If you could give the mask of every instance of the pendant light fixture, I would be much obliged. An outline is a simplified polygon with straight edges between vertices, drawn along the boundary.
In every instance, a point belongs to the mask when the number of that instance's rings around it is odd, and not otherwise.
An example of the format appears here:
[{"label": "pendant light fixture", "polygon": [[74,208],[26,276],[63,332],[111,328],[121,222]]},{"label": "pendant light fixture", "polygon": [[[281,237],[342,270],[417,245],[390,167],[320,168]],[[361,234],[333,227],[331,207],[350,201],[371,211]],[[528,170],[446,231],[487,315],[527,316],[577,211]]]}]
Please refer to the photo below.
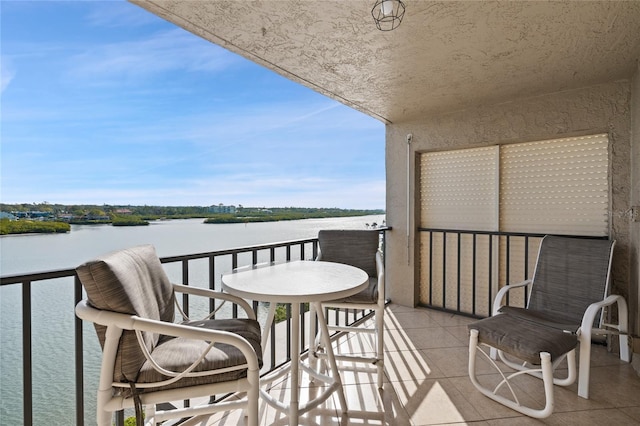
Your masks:
[{"label": "pendant light fixture", "polygon": [[377,0],[371,12],[378,29],[382,31],[390,31],[398,27],[402,21],[405,11],[405,4],[400,0]]}]

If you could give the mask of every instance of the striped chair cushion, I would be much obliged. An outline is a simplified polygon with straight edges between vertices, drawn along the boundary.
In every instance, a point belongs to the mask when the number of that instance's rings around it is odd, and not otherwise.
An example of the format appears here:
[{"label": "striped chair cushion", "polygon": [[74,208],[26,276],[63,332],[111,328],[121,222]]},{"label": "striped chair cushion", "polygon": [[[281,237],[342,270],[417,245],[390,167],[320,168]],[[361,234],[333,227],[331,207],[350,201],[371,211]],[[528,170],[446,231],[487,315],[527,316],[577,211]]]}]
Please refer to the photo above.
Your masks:
[{"label": "striped chair cushion", "polygon": [[[163,337],[153,352],[153,359],[162,367],[170,371],[180,372],[184,370],[197,360],[210,343],[180,338],[171,338]],[[261,331],[258,321],[247,319],[220,319],[218,320],[188,321],[183,324],[217,330],[232,332],[244,337],[254,348],[258,357],[260,367],[262,367]],[[195,372],[219,368],[230,367],[245,364],[246,360],[242,353],[235,347],[224,344],[215,344],[204,360],[196,367]],[[166,386],[148,389],[154,391],[234,380],[246,377],[246,369],[242,369],[212,376],[194,377],[188,377]],[[146,362],[142,367],[138,379],[138,383],[151,383],[166,380],[170,378],[155,370],[150,363]],[[145,392],[145,388],[138,388],[141,392]]]}]

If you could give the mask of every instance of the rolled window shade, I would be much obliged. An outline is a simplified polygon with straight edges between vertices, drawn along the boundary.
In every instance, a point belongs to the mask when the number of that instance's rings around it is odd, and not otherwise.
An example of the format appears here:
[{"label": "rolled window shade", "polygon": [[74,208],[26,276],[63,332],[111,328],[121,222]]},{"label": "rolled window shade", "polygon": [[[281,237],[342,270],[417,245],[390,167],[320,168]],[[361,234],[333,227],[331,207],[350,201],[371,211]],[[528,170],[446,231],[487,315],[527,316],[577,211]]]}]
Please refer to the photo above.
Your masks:
[{"label": "rolled window shade", "polygon": [[606,134],[551,140],[502,146],[500,156],[500,231],[608,236],[609,189],[608,166],[608,138]]},{"label": "rolled window shade", "polygon": [[497,145],[491,147],[427,153],[421,155],[420,179],[421,199],[421,227],[429,228],[493,231],[497,230],[498,218],[497,210],[498,196],[498,167],[499,149]]}]

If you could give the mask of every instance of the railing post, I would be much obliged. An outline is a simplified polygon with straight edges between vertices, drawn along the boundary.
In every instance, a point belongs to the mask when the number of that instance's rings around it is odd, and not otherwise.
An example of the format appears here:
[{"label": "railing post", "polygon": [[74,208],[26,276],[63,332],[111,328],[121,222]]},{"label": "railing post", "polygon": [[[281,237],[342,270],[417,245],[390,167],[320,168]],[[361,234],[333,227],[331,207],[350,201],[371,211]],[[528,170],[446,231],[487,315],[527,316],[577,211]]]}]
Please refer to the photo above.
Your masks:
[{"label": "railing post", "polygon": [[443,256],[442,280],[442,306],[445,310],[447,308],[446,304],[447,282],[446,276],[447,270],[447,261],[446,263],[447,255],[447,232],[442,232],[443,238],[442,248]]},{"label": "railing post", "polygon": [[[81,319],[74,315],[75,339],[75,376],[76,387],[75,391],[76,399],[76,426],[84,426],[84,376],[83,339],[83,327]],[[82,286],[77,275],[74,279],[74,308],[82,299],[83,295],[82,290]]]},{"label": "railing post", "polygon": [[477,306],[476,308],[477,288],[477,277],[476,279],[477,263],[476,259],[477,253],[477,234],[473,232],[472,237],[472,260],[473,258],[472,265],[472,314],[476,316]]},{"label": "railing post", "polygon": [[32,368],[32,348],[31,307],[31,281],[24,281],[22,284],[22,318],[23,340],[23,409],[24,425],[33,425],[33,399]]},{"label": "railing post", "polygon": [[124,410],[121,410],[115,413],[115,425],[118,426],[124,426]]},{"label": "railing post", "polygon": [[[510,276],[510,244],[511,240],[510,239],[510,235],[506,235],[506,260],[505,285],[509,285],[510,281],[511,283]],[[506,298],[506,304],[509,305],[510,297],[509,291],[508,293],[507,291]]]},{"label": "railing post", "polygon": [[[238,253],[233,253],[232,256],[232,270],[234,270],[238,268]],[[237,319],[238,313],[238,308],[236,304],[233,304],[232,309],[232,316]]]},{"label": "railing post", "polygon": [[429,288],[429,303],[433,305],[433,232],[429,232]]},{"label": "railing post", "polygon": [[[181,262],[182,266],[182,285],[189,285],[189,262],[187,258]],[[188,294],[184,293],[182,296],[183,302],[183,310],[186,316],[189,317],[189,299]]]},{"label": "railing post", "polygon": [[493,286],[493,235],[489,235],[489,251],[488,262],[489,260],[488,269],[488,290],[489,294],[488,301],[488,312],[490,317],[492,310],[493,294],[492,290]]},{"label": "railing post", "polygon": [[[209,287],[211,290],[215,290],[215,257],[216,256],[212,255],[208,257],[209,261]],[[209,308],[210,312],[214,312],[215,310],[215,300],[211,299],[209,301]],[[215,313],[212,318],[214,319],[215,317]]]},{"label": "railing post", "polygon": [[456,309],[460,312],[461,304],[461,243],[462,233],[458,231],[457,236],[457,305]]},{"label": "railing post", "polygon": [[[528,268],[529,260],[529,236],[525,236],[525,240],[524,245],[525,243],[524,256],[524,280],[527,280],[529,277],[529,266]],[[529,287],[525,285],[524,290],[524,300],[525,308],[528,300],[528,291]]]}]

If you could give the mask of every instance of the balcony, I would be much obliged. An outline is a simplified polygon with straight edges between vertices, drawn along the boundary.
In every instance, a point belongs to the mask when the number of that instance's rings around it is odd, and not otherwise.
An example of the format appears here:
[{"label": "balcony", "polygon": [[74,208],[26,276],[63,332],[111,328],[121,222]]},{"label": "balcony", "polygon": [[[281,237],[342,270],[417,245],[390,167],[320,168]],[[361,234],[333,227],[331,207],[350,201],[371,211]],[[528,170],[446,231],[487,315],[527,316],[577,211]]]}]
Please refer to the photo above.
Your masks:
[{"label": "balcony", "polygon": [[[390,303],[385,315],[386,376],[382,392],[376,388],[375,369],[359,364],[340,363],[349,412],[342,414],[335,396],[304,416],[300,424],[321,425],[375,425],[379,424],[410,425],[479,423],[484,424],[540,423],[525,417],[486,398],[474,389],[467,376],[468,346],[466,324],[483,315],[484,302],[470,303],[460,296],[451,298],[452,293],[467,294],[459,289],[470,284],[460,279],[453,279],[454,292],[446,290],[452,280],[443,269],[445,261],[438,253],[438,244],[459,246],[466,239],[454,231],[421,230],[428,249],[429,267],[423,266],[423,276],[430,276],[430,285],[423,291],[430,298],[421,298],[422,307],[412,308]],[[70,345],[75,348],[73,371],[55,371],[54,377],[60,375],[75,376],[72,390],[59,393],[45,384],[37,371],[36,323],[32,321],[31,292],[33,284],[62,286],[73,293],[76,301],[82,299],[82,289],[72,269],[1,278],[0,285],[20,288],[22,308],[22,383],[16,383],[16,393],[22,390],[22,424],[43,424],[41,397],[56,400],[69,417],[62,423],[95,424],[95,367],[99,361],[97,341],[93,327],[70,316],[72,335]],[[567,388],[555,387],[556,407],[553,415],[544,423],[557,424],[640,424],[640,378],[630,365],[622,362],[603,345],[594,345],[591,384],[591,399],[578,398],[576,384]],[[307,239],[288,242],[167,258],[162,259],[173,282],[188,283],[195,275],[206,274],[211,288],[219,288],[221,275],[232,268],[268,261],[283,261],[314,258],[317,254],[317,239]],[[285,367],[289,359],[286,349],[289,328],[286,319],[275,327],[267,351],[265,371]],[[522,241],[538,238],[532,235],[493,235],[487,242],[503,239],[507,246],[506,269],[520,273],[530,253],[524,249],[524,259],[517,254]],[[195,418],[181,424],[194,425],[229,425],[244,424],[242,412],[230,412],[203,418]],[[335,336],[337,352],[360,349],[367,351],[372,343],[367,336]],[[260,409],[261,425],[288,424],[287,416],[261,402]],[[539,380],[523,378],[521,385],[529,399],[542,403],[544,397]],[[358,322],[364,327],[371,326],[366,312],[343,312],[329,321]],[[485,280],[479,277],[472,292],[478,300],[491,299],[492,286],[478,285]],[[455,256],[445,258],[457,265],[449,270],[458,271],[479,266]],[[285,378],[271,386],[270,392],[283,399],[288,398]],[[302,400],[312,397],[317,390],[303,377]],[[496,272],[489,266],[487,274],[495,279],[501,266],[496,258]],[[483,237],[475,236],[474,250],[487,251],[480,245]],[[493,374],[485,362],[479,370],[488,377]],[[120,413],[115,424],[122,424],[127,413]],[[462,253],[465,248],[458,248],[448,253]],[[304,326],[300,341],[306,341]],[[192,305],[191,310],[208,309]],[[182,302],[189,308],[189,300]]]},{"label": "balcony", "polygon": [[[299,423],[305,425],[382,425],[503,424],[576,424],[585,425],[618,424],[640,424],[640,379],[629,364],[620,362],[616,355],[608,352],[605,346],[594,345],[590,400],[577,397],[577,384],[564,388],[555,386],[556,407],[553,415],[543,421],[528,418],[486,398],[473,387],[467,375],[468,345],[466,324],[472,321],[469,317],[426,308],[411,308],[390,304],[385,313],[385,370],[386,376],[383,391],[377,391],[375,369],[360,365],[356,369],[352,363],[339,363],[349,410],[348,414],[341,414],[336,396],[330,399],[318,408],[310,411]],[[183,424],[192,426],[219,425],[241,425],[245,422],[241,412],[232,412],[193,420]],[[261,401],[260,408],[261,425],[288,425],[287,414],[278,412]],[[336,350],[369,348],[371,342],[358,336],[347,339],[343,337],[336,339]],[[528,396],[541,404],[544,398],[543,391],[537,379],[525,378],[522,385]],[[285,399],[288,394],[285,386],[275,386],[270,393]],[[301,401],[312,395],[315,389],[307,385],[301,392]],[[493,374],[485,362],[481,371],[485,374]]]}]

